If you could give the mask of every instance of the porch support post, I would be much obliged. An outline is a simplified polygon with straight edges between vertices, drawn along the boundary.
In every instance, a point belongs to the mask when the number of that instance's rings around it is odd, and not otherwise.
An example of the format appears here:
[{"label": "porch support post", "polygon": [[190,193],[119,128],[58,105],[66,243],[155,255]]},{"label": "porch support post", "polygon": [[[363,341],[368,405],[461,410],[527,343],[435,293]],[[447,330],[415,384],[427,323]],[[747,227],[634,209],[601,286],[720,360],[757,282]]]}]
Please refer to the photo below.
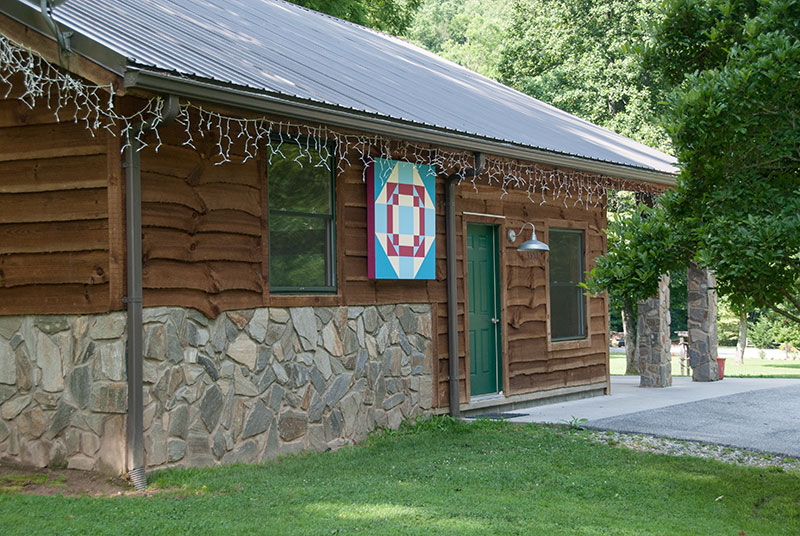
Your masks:
[{"label": "porch support post", "polygon": [[672,385],[671,365],[670,360],[670,318],[669,305],[670,301],[669,284],[670,276],[666,274],[661,277],[657,296],[638,302],[638,311],[637,351],[641,376],[640,387],[667,387]]},{"label": "porch support post", "polygon": [[715,277],[713,273],[692,263],[687,270],[688,301],[687,318],[689,364],[692,370],[693,381],[715,381],[719,379],[719,375],[717,359],[718,354],[717,313],[717,297],[715,289]]}]

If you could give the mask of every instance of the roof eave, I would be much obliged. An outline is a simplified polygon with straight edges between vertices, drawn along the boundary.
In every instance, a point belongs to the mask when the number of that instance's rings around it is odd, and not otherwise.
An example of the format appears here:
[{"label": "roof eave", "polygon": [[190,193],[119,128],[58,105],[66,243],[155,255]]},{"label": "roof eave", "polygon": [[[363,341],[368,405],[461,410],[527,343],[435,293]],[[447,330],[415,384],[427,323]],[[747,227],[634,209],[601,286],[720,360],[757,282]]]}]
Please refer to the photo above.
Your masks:
[{"label": "roof eave", "polygon": [[378,134],[393,138],[452,147],[456,149],[485,153],[508,158],[530,161],[552,166],[600,174],[617,178],[647,182],[667,186],[675,186],[676,174],[668,172],[585,158],[506,142],[450,130],[338,107],[277,94],[271,94],[229,85],[222,85],[168,73],[139,68],[129,68],[125,74],[125,88],[172,94],[191,99],[197,99],[259,112],[276,114],[319,123]]}]

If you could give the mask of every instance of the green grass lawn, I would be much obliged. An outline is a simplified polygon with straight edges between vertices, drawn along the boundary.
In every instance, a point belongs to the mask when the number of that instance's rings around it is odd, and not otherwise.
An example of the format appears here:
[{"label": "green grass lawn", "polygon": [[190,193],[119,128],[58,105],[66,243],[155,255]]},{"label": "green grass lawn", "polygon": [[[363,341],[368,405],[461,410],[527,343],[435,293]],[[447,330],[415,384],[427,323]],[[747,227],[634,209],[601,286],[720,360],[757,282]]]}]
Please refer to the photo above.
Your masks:
[{"label": "green grass lawn", "polygon": [[[726,377],[763,377],[800,378],[800,360],[764,360],[756,358],[745,358],[743,365],[738,365],[729,357],[725,365],[724,373]],[[610,357],[610,369],[612,375],[623,375],[625,371],[625,354],[612,353]],[[673,356],[671,364],[673,376],[681,376],[680,363],[678,356]]]},{"label": "green grass lawn", "polygon": [[661,456],[601,445],[568,428],[483,421],[471,424],[454,424],[445,419],[434,419],[411,430],[374,437],[364,445],[333,452],[292,457],[264,465],[164,471],[150,477],[153,485],[175,489],[149,497],[89,498],[0,495],[0,534],[296,534],[309,535],[358,534],[381,535],[416,534],[428,536],[436,534],[647,535],[767,535],[796,534],[800,525],[800,474],[793,472],[736,466],[698,458]]}]

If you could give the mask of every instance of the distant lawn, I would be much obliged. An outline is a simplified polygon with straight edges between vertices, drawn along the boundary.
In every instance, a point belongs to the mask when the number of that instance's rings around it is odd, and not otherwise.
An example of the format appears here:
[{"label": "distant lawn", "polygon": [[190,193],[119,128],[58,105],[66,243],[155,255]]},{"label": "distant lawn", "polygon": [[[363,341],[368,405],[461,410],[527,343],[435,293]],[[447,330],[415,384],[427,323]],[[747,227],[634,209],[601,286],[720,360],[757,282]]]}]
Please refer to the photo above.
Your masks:
[{"label": "distant lawn", "polygon": [[[732,358],[727,358],[724,373],[726,377],[764,377],[787,378],[800,378],[800,360],[764,360],[756,358],[745,358],[743,365],[736,365]],[[623,375],[625,371],[625,354],[611,353],[610,368],[612,375]],[[672,356],[672,376],[680,376],[680,363],[678,357]]]},{"label": "distant lawn", "polygon": [[24,534],[254,534],[477,535],[495,534],[546,535],[739,535],[795,535],[800,524],[800,474],[737,466],[696,458],[663,456],[603,446],[568,428],[489,422],[457,424],[438,418],[412,430],[371,439],[367,445],[334,452],[293,457],[267,465],[164,471],[150,479],[157,485],[178,490],[145,497],[91,499],[0,494],[0,534]]}]

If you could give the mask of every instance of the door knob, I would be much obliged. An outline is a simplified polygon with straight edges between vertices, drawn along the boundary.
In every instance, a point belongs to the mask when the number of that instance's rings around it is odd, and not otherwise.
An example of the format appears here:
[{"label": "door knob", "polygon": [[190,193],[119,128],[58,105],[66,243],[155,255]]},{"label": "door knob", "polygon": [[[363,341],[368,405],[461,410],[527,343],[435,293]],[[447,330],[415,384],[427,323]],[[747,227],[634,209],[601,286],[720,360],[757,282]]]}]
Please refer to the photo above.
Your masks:
[{"label": "door knob", "polygon": [[498,318],[494,318],[494,316],[491,320],[492,323],[495,324],[499,323],[500,320]]}]

